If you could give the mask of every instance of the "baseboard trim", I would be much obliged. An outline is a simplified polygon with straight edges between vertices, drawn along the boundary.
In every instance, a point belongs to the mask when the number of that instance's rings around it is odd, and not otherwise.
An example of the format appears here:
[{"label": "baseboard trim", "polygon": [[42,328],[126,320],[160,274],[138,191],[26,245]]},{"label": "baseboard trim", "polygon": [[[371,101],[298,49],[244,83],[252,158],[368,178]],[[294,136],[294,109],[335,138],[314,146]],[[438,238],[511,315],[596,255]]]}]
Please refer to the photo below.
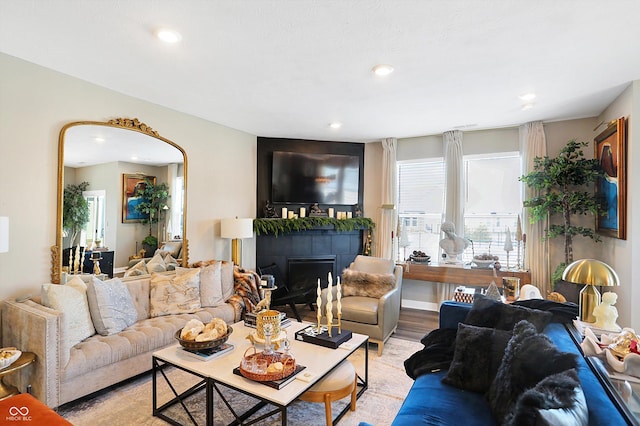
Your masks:
[{"label": "baseboard trim", "polygon": [[423,310],[430,311],[439,312],[439,307],[437,303],[420,301],[414,300],[402,299],[402,307],[406,308]]}]

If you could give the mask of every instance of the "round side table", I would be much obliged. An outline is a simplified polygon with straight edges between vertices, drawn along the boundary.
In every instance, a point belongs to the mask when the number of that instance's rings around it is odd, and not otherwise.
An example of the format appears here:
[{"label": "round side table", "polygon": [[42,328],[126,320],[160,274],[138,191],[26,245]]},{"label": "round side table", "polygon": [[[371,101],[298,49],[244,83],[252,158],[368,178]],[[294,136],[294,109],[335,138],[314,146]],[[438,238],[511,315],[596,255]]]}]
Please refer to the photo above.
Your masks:
[{"label": "round side table", "polygon": [[21,356],[13,363],[4,369],[0,369],[0,400],[2,400],[20,393],[16,387],[12,385],[8,385],[4,383],[4,376],[21,369],[29,365],[35,361],[35,354],[31,352],[22,352]]}]

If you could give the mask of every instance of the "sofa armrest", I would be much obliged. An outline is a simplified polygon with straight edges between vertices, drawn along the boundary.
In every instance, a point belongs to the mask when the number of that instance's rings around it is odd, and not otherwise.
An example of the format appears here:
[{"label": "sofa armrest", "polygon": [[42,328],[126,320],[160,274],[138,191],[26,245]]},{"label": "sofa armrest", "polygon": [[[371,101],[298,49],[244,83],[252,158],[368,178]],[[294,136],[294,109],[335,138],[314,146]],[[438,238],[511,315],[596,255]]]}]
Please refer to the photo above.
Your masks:
[{"label": "sofa armrest", "polygon": [[452,301],[445,301],[440,305],[439,324],[439,328],[454,329],[458,329],[458,323],[463,322],[472,306],[471,304],[467,303]]},{"label": "sofa armrest", "polygon": [[60,370],[68,362],[69,354],[65,356],[61,353],[61,343],[64,339],[62,332],[62,313],[29,300],[20,303],[13,300],[5,300],[2,304],[2,340],[3,346],[14,346],[23,351],[33,352],[35,356],[35,361],[33,365],[22,369],[6,377],[5,380],[17,386],[20,391],[24,392],[28,385],[32,385],[32,394],[41,401],[50,406],[55,408],[58,404]]}]

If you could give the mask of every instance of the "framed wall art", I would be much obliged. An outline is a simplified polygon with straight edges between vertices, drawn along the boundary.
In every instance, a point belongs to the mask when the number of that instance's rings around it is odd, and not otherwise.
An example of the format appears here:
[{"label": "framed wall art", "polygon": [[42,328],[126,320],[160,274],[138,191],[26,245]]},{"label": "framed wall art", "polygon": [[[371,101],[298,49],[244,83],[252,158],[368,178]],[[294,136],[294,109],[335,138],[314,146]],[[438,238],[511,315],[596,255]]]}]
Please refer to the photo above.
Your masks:
[{"label": "framed wall art", "polygon": [[596,194],[603,197],[607,203],[606,211],[600,211],[596,218],[596,229],[599,234],[621,239],[626,239],[626,207],[627,193],[626,170],[626,138],[625,117],[611,121],[605,130],[594,138],[595,157],[600,163],[605,173],[604,177],[598,179],[596,186]]},{"label": "framed wall art", "polygon": [[141,202],[143,201],[143,198],[135,195],[137,188],[144,187],[146,179],[150,181],[155,185],[156,181],[156,176],[148,176],[141,174],[123,174],[123,195],[122,218],[122,223],[137,223],[149,218],[146,214],[136,211],[135,207]]}]

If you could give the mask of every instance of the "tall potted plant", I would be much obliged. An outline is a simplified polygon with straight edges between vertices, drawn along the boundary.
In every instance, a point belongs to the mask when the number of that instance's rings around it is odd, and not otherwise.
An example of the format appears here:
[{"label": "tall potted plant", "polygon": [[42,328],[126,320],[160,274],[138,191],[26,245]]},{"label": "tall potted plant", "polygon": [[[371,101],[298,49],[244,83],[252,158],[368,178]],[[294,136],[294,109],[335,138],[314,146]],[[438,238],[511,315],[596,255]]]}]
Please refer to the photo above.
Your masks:
[{"label": "tall potted plant", "polygon": [[69,184],[65,187],[63,195],[63,221],[62,225],[66,235],[70,237],[69,243],[71,248],[77,244],[77,239],[81,231],[89,221],[89,205],[83,193],[89,187],[89,183],[85,181],[79,184]]},{"label": "tall potted plant", "polygon": [[[604,201],[596,196],[593,185],[598,178],[604,174],[597,159],[586,159],[582,149],[589,143],[570,140],[556,158],[542,157],[535,157],[534,162],[534,171],[520,178],[526,185],[539,191],[539,195],[524,201],[524,206],[530,209],[531,221],[535,222],[549,217],[550,223],[546,231],[546,238],[564,237],[564,261],[557,266],[552,276],[552,285],[560,280],[565,267],[573,261],[573,248],[572,244],[574,236],[581,236],[600,241],[599,237],[591,227],[576,226],[572,222],[572,218],[578,215],[597,214],[598,209],[602,210]],[[561,216],[561,222],[552,223],[553,217]]]},{"label": "tall potted plant", "polygon": [[153,225],[159,221],[161,211],[166,207],[169,196],[169,187],[167,183],[155,184],[150,179],[145,179],[144,184],[137,187],[135,196],[141,197],[143,201],[135,207],[136,211],[142,213],[147,217],[141,221],[149,226],[149,234],[142,242],[143,248],[149,253],[153,253],[158,245],[158,236],[153,236]]}]

